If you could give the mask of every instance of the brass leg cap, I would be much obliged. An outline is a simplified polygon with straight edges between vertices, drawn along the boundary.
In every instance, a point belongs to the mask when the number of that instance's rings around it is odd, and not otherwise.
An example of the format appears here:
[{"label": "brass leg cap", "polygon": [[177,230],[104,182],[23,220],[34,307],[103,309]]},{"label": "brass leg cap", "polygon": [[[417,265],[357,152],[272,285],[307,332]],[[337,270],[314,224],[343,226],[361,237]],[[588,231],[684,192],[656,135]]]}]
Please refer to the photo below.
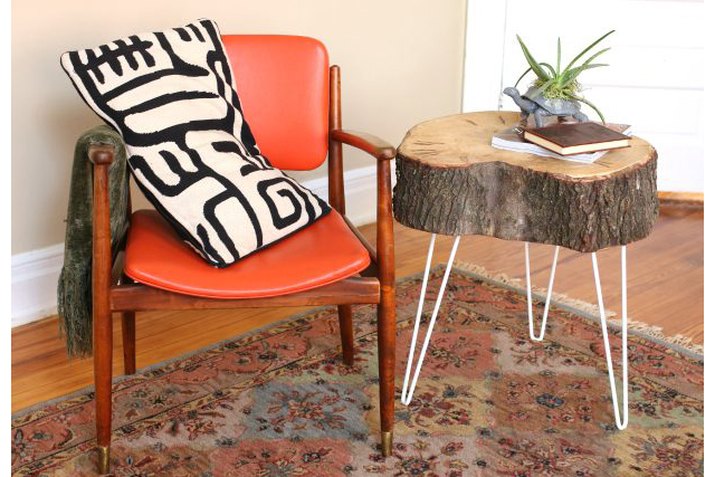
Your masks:
[{"label": "brass leg cap", "polygon": [[382,454],[384,457],[388,457],[392,456],[393,442],[393,431],[383,431],[381,434]]},{"label": "brass leg cap", "polygon": [[343,355],[343,361],[344,365],[348,367],[352,367],[354,364],[354,359],[352,355],[348,356]]},{"label": "brass leg cap", "polygon": [[97,446],[98,454],[98,471],[100,475],[108,474],[110,467],[110,446]]}]

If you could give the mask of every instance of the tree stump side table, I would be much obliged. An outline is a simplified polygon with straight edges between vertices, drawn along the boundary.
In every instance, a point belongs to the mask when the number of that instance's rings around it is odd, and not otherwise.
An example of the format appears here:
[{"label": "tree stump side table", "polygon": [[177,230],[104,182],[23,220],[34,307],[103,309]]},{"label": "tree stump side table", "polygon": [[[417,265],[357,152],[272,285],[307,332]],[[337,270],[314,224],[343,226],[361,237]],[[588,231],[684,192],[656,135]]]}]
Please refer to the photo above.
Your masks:
[{"label": "tree stump side table", "polygon": [[[634,136],[631,147],[610,151],[595,163],[585,164],[495,149],[490,144],[494,134],[519,122],[519,114],[510,112],[475,112],[444,117],[418,124],[407,133],[398,149],[397,161],[397,181],[393,196],[394,217],[403,225],[432,233],[402,392],[402,402],[407,405],[411,401],[461,236],[475,234],[525,242],[526,281],[530,338],[538,342],[543,339],[560,246],[591,254],[616,424],[620,430],[628,425],[626,244],[648,236],[658,216],[656,181],[657,154],[652,145]],[[620,416],[596,254],[600,248],[621,245],[623,396],[623,420]],[[412,367],[436,234],[453,235],[455,239],[416,366],[413,372]],[[556,245],[539,336],[534,333],[528,242]]]}]

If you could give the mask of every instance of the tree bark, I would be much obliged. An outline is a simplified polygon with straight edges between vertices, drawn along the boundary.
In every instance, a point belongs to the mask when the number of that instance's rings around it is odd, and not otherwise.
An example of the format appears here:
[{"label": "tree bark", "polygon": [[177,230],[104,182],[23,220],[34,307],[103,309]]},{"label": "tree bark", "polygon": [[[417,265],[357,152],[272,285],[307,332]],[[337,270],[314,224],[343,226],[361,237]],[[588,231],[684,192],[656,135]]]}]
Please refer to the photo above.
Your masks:
[{"label": "tree bark", "polygon": [[656,151],[642,139],[634,138],[630,148],[611,151],[595,164],[583,164],[494,149],[489,145],[493,134],[519,121],[517,113],[469,113],[421,123],[411,130],[398,150],[397,165],[397,185],[394,192],[394,214],[399,222],[411,228],[448,235],[485,235],[506,239],[559,245],[582,252],[592,252],[609,246],[622,245],[644,238],[650,233],[658,215],[658,203],[656,185]]}]

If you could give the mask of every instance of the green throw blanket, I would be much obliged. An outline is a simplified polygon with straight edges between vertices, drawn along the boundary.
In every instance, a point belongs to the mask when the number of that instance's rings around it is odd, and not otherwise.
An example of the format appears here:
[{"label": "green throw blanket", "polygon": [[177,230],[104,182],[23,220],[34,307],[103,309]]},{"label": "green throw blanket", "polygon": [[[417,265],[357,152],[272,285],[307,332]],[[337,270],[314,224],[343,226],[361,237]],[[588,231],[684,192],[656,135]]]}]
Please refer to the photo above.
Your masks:
[{"label": "green throw blanket", "polygon": [[113,256],[115,256],[122,246],[128,225],[128,200],[129,196],[128,181],[129,173],[126,163],[126,154],[123,140],[119,133],[107,125],[100,125],[86,132],[78,139],[74,153],[66,227],[64,263],[59,279],[57,292],[60,327],[65,336],[68,354],[72,356],[85,356],[92,353],[92,222],[93,166],[88,157],[88,147],[93,144],[107,144],[115,147],[115,159],[109,168],[110,220]]}]

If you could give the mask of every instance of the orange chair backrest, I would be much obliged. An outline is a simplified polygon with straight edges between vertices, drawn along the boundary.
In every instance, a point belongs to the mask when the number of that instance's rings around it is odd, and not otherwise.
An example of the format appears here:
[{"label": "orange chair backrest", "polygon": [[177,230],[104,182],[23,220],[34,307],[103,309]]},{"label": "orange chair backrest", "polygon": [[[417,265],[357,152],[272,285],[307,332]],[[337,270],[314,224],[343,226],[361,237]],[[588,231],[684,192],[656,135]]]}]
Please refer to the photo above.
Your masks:
[{"label": "orange chair backrest", "polygon": [[275,167],[292,170],[309,170],[320,166],[326,158],[328,143],[329,69],[327,50],[322,43],[312,38],[293,36],[271,35],[222,35],[235,77],[236,85],[245,115],[261,151]]}]

